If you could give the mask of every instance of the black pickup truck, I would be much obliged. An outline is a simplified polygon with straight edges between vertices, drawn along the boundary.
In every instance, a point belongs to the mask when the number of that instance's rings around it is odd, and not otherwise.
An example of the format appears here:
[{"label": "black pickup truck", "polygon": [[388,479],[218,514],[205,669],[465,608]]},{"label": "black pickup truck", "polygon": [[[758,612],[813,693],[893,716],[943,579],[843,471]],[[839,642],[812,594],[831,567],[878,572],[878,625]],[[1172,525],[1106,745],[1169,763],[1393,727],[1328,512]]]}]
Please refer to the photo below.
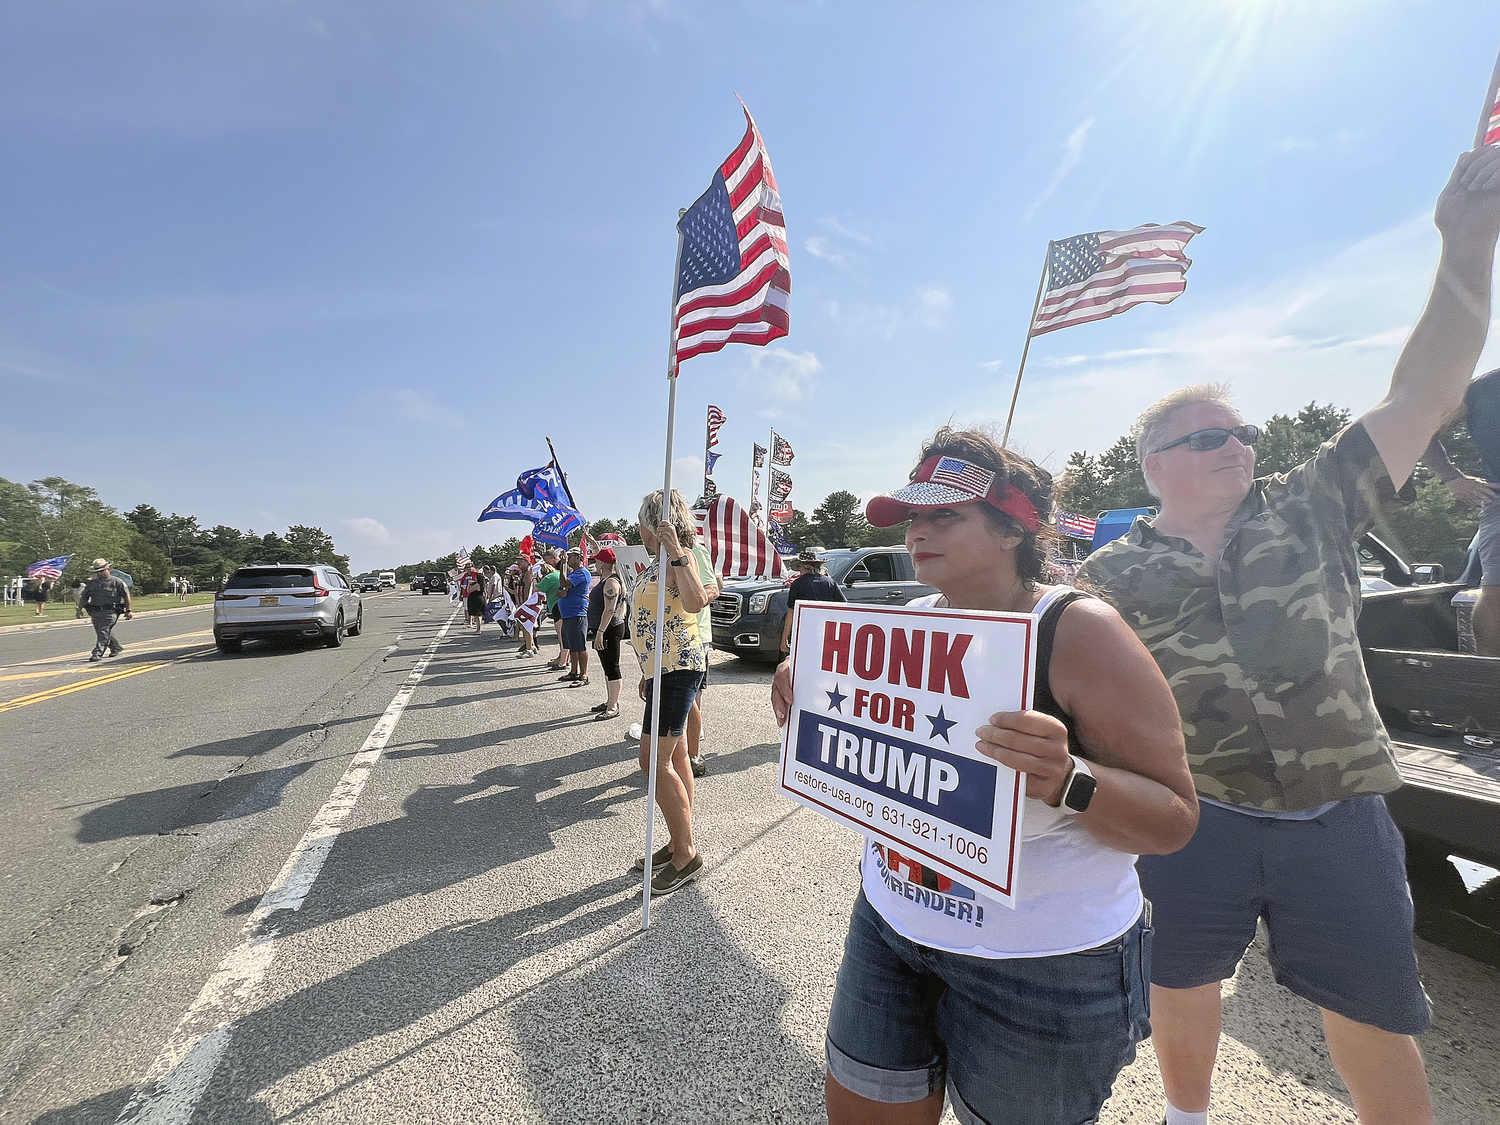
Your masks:
[{"label": "black pickup truck", "polygon": [[[780,642],[787,606],[787,584],[779,580],[750,579],[730,582],[710,606],[713,648],[753,660],[777,662],[781,659]],[[821,557],[832,579],[840,585],[847,601],[897,605],[936,592],[935,587],[917,581],[911,559],[905,547],[886,546],[823,551]]]},{"label": "black pickup truck", "polygon": [[1378,580],[1363,594],[1358,630],[1374,699],[1392,737],[1406,786],[1387,798],[1393,815],[1415,849],[1429,847],[1500,868],[1500,658],[1479,656],[1460,640],[1465,585],[1443,579],[1439,568],[1412,568],[1375,536],[1366,536],[1359,545],[1366,575],[1379,568]]}]

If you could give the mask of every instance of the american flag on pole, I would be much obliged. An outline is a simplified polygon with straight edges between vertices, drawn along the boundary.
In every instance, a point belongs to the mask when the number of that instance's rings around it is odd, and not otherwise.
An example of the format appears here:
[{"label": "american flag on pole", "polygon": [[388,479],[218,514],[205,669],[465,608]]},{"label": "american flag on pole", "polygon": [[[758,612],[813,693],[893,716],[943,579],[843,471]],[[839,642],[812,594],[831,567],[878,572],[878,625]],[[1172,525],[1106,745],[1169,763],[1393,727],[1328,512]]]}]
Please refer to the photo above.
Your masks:
[{"label": "american flag on pole", "polygon": [[466,549],[461,547],[455,553],[455,565],[460,571],[469,569],[472,564],[472,560]]},{"label": "american flag on pole", "polygon": [[1483,145],[1488,146],[1500,143],[1500,93],[1499,92],[1490,108],[1489,115],[1483,138]]},{"label": "american flag on pole", "polygon": [[728,419],[718,406],[709,405],[707,409],[707,445],[710,449],[718,444],[718,432]]},{"label": "american flag on pole", "polygon": [[61,577],[63,570],[67,565],[73,554],[70,554],[36,562],[26,569],[26,578],[56,579]]},{"label": "american flag on pole", "polygon": [[1031,337],[1115,315],[1141,303],[1169,303],[1185,290],[1185,275],[1192,262],[1184,254],[1187,243],[1204,228],[1185,222],[1163,225],[1143,225],[1129,230],[1095,232],[1052,242],[1049,249],[1047,285],[1031,329]]},{"label": "american flag on pole", "polygon": [[762,138],[746,108],[746,131],[740,143],[716,172],[711,186],[689,209],[677,225],[682,238],[673,314],[674,376],[681,361],[738,342],[762,345],[787,334],[790,279],[786,232],[780,196]]},{"label": "american flag on pole", "polygon": [[706,507],[695,512],[699,531],[713,563],[714,571],[724,577],[781,576],[782,569],[780,556],[765,532],[736,501],[726,496],[717,496]]},{"label": "american flag on pole", "polygon": [[1096,529],[1096,520],[1065,511],[1059,511],[1057,518],[1057,528],[1060,533],[1071,538],[1092,540]]}]

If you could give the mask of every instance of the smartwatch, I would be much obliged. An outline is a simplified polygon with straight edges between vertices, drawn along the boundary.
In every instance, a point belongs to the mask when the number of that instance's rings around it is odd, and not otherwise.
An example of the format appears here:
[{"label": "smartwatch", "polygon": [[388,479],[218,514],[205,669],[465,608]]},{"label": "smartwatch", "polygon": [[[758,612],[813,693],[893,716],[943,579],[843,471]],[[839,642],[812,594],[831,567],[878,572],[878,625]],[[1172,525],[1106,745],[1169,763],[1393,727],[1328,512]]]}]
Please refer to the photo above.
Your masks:
[{"label": "smartwatch", "polygon": [[685,553],[681,558],[669,560],[669,564],[673,566],[686,566],[689,556]]},{"label": "smartwatch", "polygon": [[1072,768],[1065,782],[1059,806],[1063,812],[1075,815],[1082,813],[1088,809],[1097,789],[1097,782],[1086,761],[1076,756],[1072,756]]}]

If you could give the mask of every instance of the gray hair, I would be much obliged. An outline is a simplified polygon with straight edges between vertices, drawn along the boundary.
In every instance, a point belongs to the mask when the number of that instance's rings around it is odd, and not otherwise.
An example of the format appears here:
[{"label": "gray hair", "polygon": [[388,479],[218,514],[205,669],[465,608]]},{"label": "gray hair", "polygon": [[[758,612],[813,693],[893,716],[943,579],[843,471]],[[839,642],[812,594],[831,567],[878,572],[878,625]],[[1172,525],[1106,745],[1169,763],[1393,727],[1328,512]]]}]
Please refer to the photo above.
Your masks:
[{"label": "gray hair", "polygon": [[[670,507],[670,521],[682,546],[689,549],[697,540],[696,522],[691,509],[682,494],[673,488]],[[638,522],[653,531],[662,521],[662,490],[656,490],[643,498],[638,515]]]},{"label": "gray hair", "polygon": [[1166,438],[1170,419],[1179,410],[1190,405],[1209,404],[1223,408],[1242,420],[1240,413],[1233,403],[1228,383],[1202,383],[1181,388],[1168,394],[1149,406],[1137,418],[1131,429],[1137,456],[1149,492],[1156,498],[1159,494],[1144,466],[1145,458],[1159,447]]}]

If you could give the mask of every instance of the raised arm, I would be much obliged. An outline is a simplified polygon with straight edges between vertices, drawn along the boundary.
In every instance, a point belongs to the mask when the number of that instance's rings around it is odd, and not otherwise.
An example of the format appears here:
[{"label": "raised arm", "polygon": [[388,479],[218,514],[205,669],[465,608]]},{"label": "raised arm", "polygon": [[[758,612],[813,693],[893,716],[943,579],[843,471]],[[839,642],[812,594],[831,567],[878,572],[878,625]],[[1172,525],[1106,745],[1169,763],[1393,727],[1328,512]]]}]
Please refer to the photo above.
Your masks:
[{"label": "raised arm", "polygon": [[1500,231],[1500,148],[1490,147],[1463,154],[1438,200],[1433,218],[1444,240],[1435,281],[1425,308],[1398,359],[1387,396],[1361,418],[1397,488],[1404,485],[1440,424],[1459,406],[1485,341],[1490,316],[1491,286],[1496,238]]}]

